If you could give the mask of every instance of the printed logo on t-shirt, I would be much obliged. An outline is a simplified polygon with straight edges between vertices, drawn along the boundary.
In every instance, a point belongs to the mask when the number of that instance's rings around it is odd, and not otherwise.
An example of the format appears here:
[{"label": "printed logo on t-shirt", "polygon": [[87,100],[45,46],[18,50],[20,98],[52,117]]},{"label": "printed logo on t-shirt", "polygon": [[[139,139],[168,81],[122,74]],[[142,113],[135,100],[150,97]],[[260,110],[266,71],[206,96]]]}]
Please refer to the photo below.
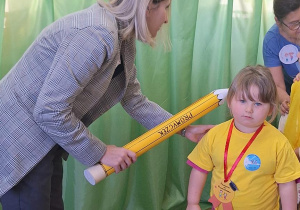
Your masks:
[{"label": "printed logo on t-shirt", "polygon": [[297,56],[298,52],[298,48],[295,46],[291,44],[287,44],[289,45],[286,45],[280,50],[279,55],[280,61],[285,64],[292,64],[296,62],[297,62],[298,58]]},{"label": "printed logo on t-shirt", "polygon": [[247,170],[251,171],[255,171],[259,169],[261,164],[261,160],[260,159],[257,155],[253,154],[249,154],[245,159],[244,161],[244,165]]}]

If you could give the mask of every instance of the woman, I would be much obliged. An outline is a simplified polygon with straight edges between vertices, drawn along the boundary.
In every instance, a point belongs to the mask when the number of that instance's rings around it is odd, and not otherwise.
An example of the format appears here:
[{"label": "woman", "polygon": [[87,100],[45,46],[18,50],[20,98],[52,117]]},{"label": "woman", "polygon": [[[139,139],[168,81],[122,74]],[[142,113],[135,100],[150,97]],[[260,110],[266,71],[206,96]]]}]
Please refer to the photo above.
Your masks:
[{"label": "woman", "polygon": [[[272,26],[266,34],[263,45],[263,54],[265,66],[269,67],[278,90],[278,95],[280,107],[281,118],[279,122],[279,130],[283,132],[286,119],[289,112],[289,108],[291,87],[294,81],[299,81],[299,76],[296,75],[300,72],[299,56],[300,42],[300,0],[273,0],[273,7],[276,24]],[[300,201],[300,183],[298,178],[297,182],[298,200],[298,204]],[[298,158],[300,157],[298,148],[294,148]]]},{"label": "woman", "polygon": [[273,25],[266,34],[263,45],[263,51],[264,63],[271,71],[274,80],[278,90],[280,106],[280,111],[282,115],[287,114],[289,110],[289,106],[290,98],[289,96],[293,80],[300,70],[300,66],[298,62],[297,54],[299,49],[300,43],[300,0],[274,0],[273,5],[274,12],[276,24]]},{"label": "woman", "polygon": [[[128,150],[111,145],[107,145],[91,134],[87,127],[94,121],[118,102],[122,104],[123,108],[136,120],[149,129],[154,127],[169,118],[172,115],[142,95],[134,64],[135,54],[135,41],[139,40],[154,47],[156,34],[162,25],[168,22],[168,11],[172,0],[113,0],[108,3],[100,1],[88,8],[62,18],[45,28],[12,69],[0,82],[0,199],[3,209],[63,209],[62,192],[62,163],[61,158],[70,154],[85,165],[90,166],[100,162],[114,168],[117,173],[129,167],[136,159],[136,154]],[[198,141],[211,125],[188,126],[185,131],[186,137],[193,141]]]}]

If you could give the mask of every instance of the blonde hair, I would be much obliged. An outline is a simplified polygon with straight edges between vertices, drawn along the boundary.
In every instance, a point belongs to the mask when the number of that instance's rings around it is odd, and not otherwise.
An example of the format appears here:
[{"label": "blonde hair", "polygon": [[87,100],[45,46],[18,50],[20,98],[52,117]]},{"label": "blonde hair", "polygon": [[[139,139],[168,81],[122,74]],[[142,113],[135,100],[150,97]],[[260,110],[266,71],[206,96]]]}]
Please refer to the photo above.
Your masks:
[{"label": "blonde hair", "polygon": [[149,3],[156,5],[165,0],[111,0],[107,3],[102,0],[98,0],[98,4],[105,8],[115,16],[119,20],[124,24],[124,27],[120,29],[122,38],[125,40],[134,36],[138,40],[151,46],[155,46],[155,39],[151,35],[148,28],[146,18],[146,12],[148,8]]},{"label": "blonde hair", "polygon": [[260,101],[264,103],[269,103],[272,110],[272,114],[269,122],[272,122],[276,118],[278,101],[277,90],[275,83],[269,69],[260,65],[256,66],[248,66],[242,69],[235,77],[228,91],[227,100],[228,104],[230,104],[233,98],[240,94],[244,97],[246,97],[251,100],[255,100],[254,99],[250,91],[252,86],[256,86],[259,90],[259,94],[258,96]]}]

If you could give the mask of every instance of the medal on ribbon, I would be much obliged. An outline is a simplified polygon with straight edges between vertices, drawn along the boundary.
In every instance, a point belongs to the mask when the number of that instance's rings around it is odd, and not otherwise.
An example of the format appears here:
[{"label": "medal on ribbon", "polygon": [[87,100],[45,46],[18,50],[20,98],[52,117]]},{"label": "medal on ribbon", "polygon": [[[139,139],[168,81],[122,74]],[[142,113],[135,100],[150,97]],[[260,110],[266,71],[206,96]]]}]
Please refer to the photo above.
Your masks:
[{"label": "medal on ribbon", "polygon": [[231,188],[230,183],[231,182],[224,182],[224,180],[220,180],[216,182],[213,187],[213,195],[208,201],[212,203],[215,208],[221,204],[222,204],[224,210],[228,210],[232,209],[232,201],[234,197],[234,190]]}]

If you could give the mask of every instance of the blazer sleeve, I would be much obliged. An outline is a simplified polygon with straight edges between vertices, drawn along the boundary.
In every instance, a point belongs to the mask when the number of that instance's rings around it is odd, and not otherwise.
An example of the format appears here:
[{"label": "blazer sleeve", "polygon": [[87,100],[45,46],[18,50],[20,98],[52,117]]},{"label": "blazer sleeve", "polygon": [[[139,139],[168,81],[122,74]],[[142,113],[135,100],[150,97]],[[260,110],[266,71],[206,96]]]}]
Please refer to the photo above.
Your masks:
[{"label": "blazer sleeve", "polygon": [[158,125],[173,116],[157,104],[151,101],[145,96],[142,94],[139,81],[136,77],[136,69],[134,65],[134,70],[129,82],[125,95],[122,100],[121,103],[123,107],[130,116],[136,120],[141,124],[148,129],[150,129]]},{"label": "blazer sleeve", "polygon": [[105,144],[95,137],[80,120],[75,115],[73,111],[73,105],[76,98],[89,83],[105,61],[107,59],[109,59],[114,47],[115,40],[111,33],[102,28],[88,27],[69,34],[64,39],[57,51],[52,65],[40,91],[34,111],[33,115],[36,122],[52,139],[69,153],[82,163],[86,165],[93,165],[98,162],[104,154],[106,150]]}]

